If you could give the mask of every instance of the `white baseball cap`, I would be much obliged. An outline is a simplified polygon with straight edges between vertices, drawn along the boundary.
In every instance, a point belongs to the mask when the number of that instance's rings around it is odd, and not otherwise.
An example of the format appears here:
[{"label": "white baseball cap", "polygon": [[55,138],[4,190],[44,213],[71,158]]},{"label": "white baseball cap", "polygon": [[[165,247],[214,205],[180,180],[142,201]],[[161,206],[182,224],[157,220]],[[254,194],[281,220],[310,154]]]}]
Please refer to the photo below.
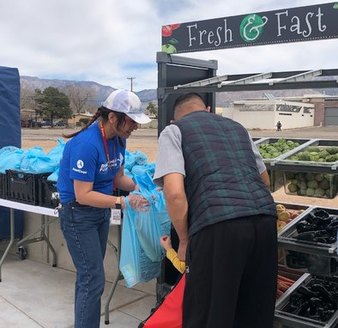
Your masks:
[{"label": "white baseball cap", "polygon": [[145,124],[150,122],[151,120],[143,111],[139,97],[134,93],[130,91],[126,90],[119,89],[112,92],[102,104],[102,106],[114,111],[124,113],[129,117],[136,122],[140,124]]}]

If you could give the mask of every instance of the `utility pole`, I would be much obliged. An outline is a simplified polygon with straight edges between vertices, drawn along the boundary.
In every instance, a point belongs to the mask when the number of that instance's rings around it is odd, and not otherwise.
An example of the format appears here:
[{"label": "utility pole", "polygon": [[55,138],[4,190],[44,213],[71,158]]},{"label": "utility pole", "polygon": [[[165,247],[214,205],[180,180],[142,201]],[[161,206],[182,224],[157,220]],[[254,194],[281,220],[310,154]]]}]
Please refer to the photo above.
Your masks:
[{"label": "utility pole", "polygon": [[136,78],[134,77],[128,77],[126,78],[130,80],[130,91],[133,91],[133,80]]}]

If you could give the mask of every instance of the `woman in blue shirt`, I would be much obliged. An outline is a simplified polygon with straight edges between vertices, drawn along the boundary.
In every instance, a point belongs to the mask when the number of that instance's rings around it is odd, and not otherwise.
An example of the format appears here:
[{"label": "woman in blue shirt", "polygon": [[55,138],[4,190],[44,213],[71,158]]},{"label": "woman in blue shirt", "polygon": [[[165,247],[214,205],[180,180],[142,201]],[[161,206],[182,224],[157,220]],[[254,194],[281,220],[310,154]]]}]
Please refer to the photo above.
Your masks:
[{"label": "woman in blue shirt", "polygon": [[[73,138],[66,144],[60,164],[59,176],[57,186],[62,206],[59,212],[61,228],[77,272],[75,291],[75,328],[94,328],[99,327],[100,323],[101,296],[104,289],[105,279],[103,261],[105,254],[112,208],[120,209],[125,207],[125,201],[124,197],[113,196],[113,190],[117,188],[126,191],[134,191],[136,186],[133,180],[124,174],[124,164],[126,140],[140,124],[148,123],[151,119],[143,113],[140,100],[137,95],[129,91],[123,90],[117,90],[112,92],[89,122],[82,130],[64,137]],[[140,196],[130,194],[127,199],[132,207],[147,206],[147,201]]]}]

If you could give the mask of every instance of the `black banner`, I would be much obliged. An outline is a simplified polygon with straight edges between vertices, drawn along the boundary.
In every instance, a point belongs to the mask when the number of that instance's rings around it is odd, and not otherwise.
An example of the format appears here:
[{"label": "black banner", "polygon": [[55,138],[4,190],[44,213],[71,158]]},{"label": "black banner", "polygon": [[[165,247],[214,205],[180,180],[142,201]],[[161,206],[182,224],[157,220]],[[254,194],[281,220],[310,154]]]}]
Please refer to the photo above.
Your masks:
[{"label": "black banner", "polygon": [[241,47],[305,41],[336,38],[338,37],[338,2],[323,4],[264,12],[199,21],[177,24],[166,25],[162,27],[162,51],[170,54],[187,52],[213,50],[219,49]]}]

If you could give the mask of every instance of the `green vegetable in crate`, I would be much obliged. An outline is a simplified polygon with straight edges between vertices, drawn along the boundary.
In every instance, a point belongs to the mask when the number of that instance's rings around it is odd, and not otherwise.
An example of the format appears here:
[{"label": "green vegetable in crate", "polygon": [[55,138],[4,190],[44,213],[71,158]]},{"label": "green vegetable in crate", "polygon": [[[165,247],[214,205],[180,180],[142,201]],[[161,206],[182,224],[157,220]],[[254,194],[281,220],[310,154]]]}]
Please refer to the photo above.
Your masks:
[{"label": "green vegetable in crate", "polygon": [[301,189],[305,189],[306,191],[307,187],[307,183],[305,181],[301,181],[297,180],[297,183],[296,183],[299,188]]},{"label": "green vegetable in crate", "polygon": [[328,180],[326,178],[322,178],[324,179],[319,183],[319,188],[326,190],[330,188],[330,184]]},{"label": "green vegetable in crate", "polygon": [[275,158],[285,153],[294,148],[299,146],[299,143],[291,140],[286,140],[282,138],[277,141],[273,143],[266,143],[258,145],[258,148],[261,155],[264,159],[268,159]]},{"label": "green vegetable in crate", "polygon": [[306,151],[302,151],[304,152],[301,152],[297,155],[298,159],[298,160],[303,161],[309,161],[311,160],[310,153],[311,152]]},{"label": "green vegetable in crate", "polygon": [[325,190],[324,190],[320,188],[316,188],[314,193],[314,197],[321,197],[325,196]]},{"label": "green vegetable in crate", "polygon": [[306,191],[306,196],[314,196],[315,190],[312,188],[307,188]]},{"label": "green vegetable in crate", "polygon": [[296,184],[292,183],[291,182],[288,186],[288,190],[293,193],[296,192],[297,192],[298,188],[298,186]]},{"label": "green vegetable in crate", "polygon": [[320,152],[320,148],[315,146],[310,146],[305,149],[309,152]]},{"label": "green vegetable in crate", "polygon": [[313,147],[315,146],[310,146],[305,149],[305,150],[295,154],[289,158],[291,159],[289,160],[309,161],[320,162],[333,162],[338,161],[338,147],[331,147],[321,146]]},{"label": "green vegetable in crate", "polygon": [[318,182],[314,180],[311,180],[307,182],[307,187],[312,189],[316,189],[318,186]]},{"label": "green vegetable in crate", "polygon": [[329,155],[325,158],[326,162],[333,162],[338,161],[338,156],[336,155]]},{"label": "green vegetable in crate", "polygon": [[334,155],[334,154],[338,154],[338,147],[328,147],[326,150],[329,154]]},{"label": "green vegetable in crate", "polygon": [[323,174],[317,173],[319,174],[314,175],[316,176],[314,177],[317,182],[319,182],[323,180],[324,178]]},{"label": "green vegetable in crate", "polygon": [[306,196],[306,190],[308,189],[299,189],[297,192],[298,195],[302,196]]}]

